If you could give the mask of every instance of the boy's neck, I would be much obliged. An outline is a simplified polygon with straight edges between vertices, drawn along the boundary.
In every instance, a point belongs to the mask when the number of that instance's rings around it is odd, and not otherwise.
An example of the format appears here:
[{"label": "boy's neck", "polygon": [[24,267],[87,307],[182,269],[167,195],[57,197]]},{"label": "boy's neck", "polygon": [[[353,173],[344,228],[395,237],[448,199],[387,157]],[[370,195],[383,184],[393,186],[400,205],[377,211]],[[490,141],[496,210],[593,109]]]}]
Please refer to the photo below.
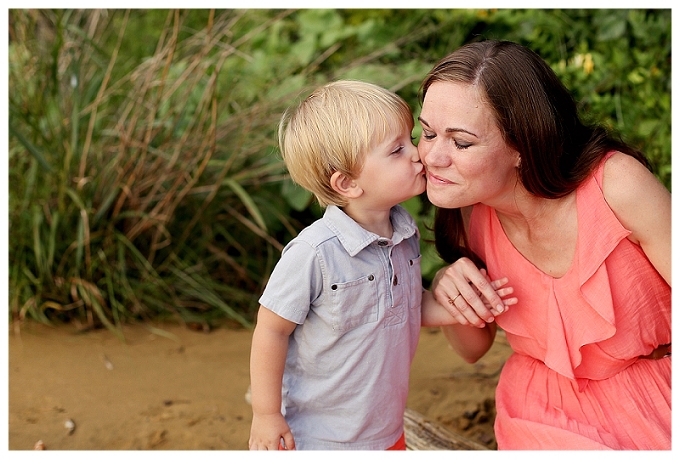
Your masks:
[{"label": "boy's neck", "polygon": [[385,210],[379,210],[358,208],[358,206],[352,206],[351,203],[342,209],[346,214],[360,225],[364,229],[387,239],[391,239],[393,235],[393,228],[390,216],[391,209]]}]

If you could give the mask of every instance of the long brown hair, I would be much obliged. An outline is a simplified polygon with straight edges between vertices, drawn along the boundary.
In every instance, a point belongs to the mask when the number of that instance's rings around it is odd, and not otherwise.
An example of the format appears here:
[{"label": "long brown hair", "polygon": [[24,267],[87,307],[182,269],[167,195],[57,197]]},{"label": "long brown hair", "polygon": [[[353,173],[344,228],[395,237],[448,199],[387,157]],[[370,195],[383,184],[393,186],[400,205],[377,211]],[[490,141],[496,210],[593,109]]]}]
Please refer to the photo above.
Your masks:
[{"label": "long brown hair", "polygon": [[[626,144],[600,125],[585,126],[580,120],[575,103],[569,92],[546,62],[533,51],[514,42],[489,40],[464,45],[438,62],[424,79],[420,89],[421,104],[431,84],[438,81],[475,84],[486,99],[505,142],[520,154],[521,164],[518,170],[521,182],[528,191],[536,196],[551,199],[563,197],[574,191],[592,172],[607,152],[615,150],[631,155],[649,168],[649,164],[642,153]],[[464,230],[460,209],[438,208],[435,219],[435,244],[441,257],[449,263],[462,256],[471,256]]]}]

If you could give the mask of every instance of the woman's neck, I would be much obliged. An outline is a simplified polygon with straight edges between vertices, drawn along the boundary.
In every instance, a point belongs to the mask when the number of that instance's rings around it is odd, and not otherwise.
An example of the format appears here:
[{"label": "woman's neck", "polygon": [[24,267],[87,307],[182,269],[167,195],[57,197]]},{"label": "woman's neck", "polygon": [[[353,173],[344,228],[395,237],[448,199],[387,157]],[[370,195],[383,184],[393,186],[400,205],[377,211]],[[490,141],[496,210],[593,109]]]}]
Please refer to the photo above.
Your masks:
[{"label": "woman's neck", "polygon": [[506,236],[516,249],[529,261],[541,271],[555,278],[560,278],[569,270],[572,265],[576,248],[578,235],[578,218],[576,206],[576,194],[572,193],[564,197],[556,199],[534,198],[528,202],[518,202],[516,208],[508,212],[496,208],[496,214]]}]

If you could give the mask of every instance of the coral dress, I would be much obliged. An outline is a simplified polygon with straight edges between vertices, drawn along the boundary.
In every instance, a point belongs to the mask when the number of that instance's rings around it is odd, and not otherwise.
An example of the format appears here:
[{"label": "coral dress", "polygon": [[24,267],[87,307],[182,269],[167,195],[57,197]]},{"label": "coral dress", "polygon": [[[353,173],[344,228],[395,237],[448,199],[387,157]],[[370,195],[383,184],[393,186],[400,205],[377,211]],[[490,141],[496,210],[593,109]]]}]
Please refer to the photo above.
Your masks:
[{"label": "coral dress", "polygon": [[496,393],[497,414],[495,428],[499,449],[627,449],[671,449],[671,358],[642,359],[660,345],[671,343],[671,288],[658,273],[639,247],[626,238],[631,233],[622,226],[606,202],[602,193],[603,161],[594,173],[576,191],[578,223],[578,243],[572,264],[565,276],[554,278],[539,270],[519,253],[507,238],[494,210],[481,204],[475,205],[471,218],[471,248],[485,260],[491,278],[507,277],[519,301],[497,320],[514,352],[503,367]]}]

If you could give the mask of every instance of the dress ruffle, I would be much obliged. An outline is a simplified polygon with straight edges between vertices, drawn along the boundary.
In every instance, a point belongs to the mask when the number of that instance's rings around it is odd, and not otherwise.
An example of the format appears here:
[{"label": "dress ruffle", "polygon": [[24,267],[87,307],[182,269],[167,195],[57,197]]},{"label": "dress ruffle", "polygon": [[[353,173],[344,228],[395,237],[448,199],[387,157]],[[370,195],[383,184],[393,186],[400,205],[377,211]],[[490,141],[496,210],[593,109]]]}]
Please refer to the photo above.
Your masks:
[{"label": "dress ruffle", "polygon": [[[533,357],[544,361],[547,366],[572,380],[577,377],[577,369],[582,363],[581,349],[587,345],[605,341],[616,334],[616,322],[606,259],[630,232],[623,227],[603,199],[595,201],[600,208],[593,207],[593,200],[584,201],[584,196],[590,193],[603,194],[595,178],[591,177],[577,191],[577,207],[587,209],[579,214],[578,230],[580,234],[572,267],[562,278],[556,279],[539,271],[510,246],[500,257],[490,257],[503,263],[515,252],[515,256],[522,259],[517,262],[528,264],[527,268],[538,272],[549,293],[541,308],[545,308],[545,332],[541,339],[536,333],[534,320],[525,320],[524,314],[510,314],[498,316],[497,322],[508,334],[540,341],[542,353]],[[489,215],[492,234],[504,234],[496,213],[490,210]],[[503,273],[504,265],[496,268],[499,275]],[[532,305],[525,305],[527,310],[534,309]],[[494,266],[488,268],[493,275]],[[575,290],[581,295],[574,295]],[[505,244],[512,245],[508,240]],[[520,303],[517,308],[523,307]]]}]

